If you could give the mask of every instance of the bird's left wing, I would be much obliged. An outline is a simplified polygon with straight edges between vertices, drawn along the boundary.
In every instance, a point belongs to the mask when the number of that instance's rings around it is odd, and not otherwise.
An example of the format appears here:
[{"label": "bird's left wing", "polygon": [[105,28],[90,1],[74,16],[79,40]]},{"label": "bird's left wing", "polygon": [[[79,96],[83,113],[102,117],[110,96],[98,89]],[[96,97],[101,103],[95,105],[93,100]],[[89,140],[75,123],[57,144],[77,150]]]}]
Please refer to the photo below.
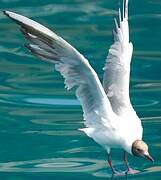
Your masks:
[{"label": "bird's left wing", "polygon": [[122,13],[119,8],[119,22],[118,24],[115,18],[115,29],[113,30],[114,42],[112,46],[110,48],[109,53],[107,57],[105,67],[104,66],[105,73],[104,71],[103,85],[106,93],[111,103],[113,109],[116,114],[122,114],[127,108],[131,107],[131,105],[129,95],[129,89],[130,67],[131,59],[133,48],[132,43],[129,42],[129,35],[128,14],[128,0],[123,0],[123,4]]},{"label": "bird's left wing", "polygon": [[103,88],[97,75],[84,56],[80,54],[77,50],[64,40],[53,32],[47,28],[40,24],[28,18],[18,14],[8,11],[3,12],[9,17],[15,21],[21,26],[21,30],[29,42],[24,45],[33,53],[33,54],[46,61],[49,61],[55,65],[56,70],[60,72],[65,79],[65,84],[67,89],[72,89],[70,88],[76,87],[76,94],[81,103],[83,109],[84,115],[87,121],[86,122],[87,127],[94,125],[95,126],[107,123],[110,127],[110,121],[108,117],[114,114],[112,108]]}]

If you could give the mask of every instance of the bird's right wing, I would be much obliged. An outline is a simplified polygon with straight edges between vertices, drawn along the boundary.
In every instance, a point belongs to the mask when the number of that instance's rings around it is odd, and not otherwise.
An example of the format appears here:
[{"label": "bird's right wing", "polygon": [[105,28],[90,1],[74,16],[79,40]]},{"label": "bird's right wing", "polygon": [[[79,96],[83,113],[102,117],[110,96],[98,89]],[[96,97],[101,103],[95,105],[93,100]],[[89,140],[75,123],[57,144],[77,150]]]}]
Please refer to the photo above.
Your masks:
[{"label": "bird's right wing", "polygon": [[119,8],[119,22],[118,24],[115,18],[115,29],[113,30],[114,42],[112,46],[110,48],[109,53],[107,57],[106,62],[104,69],[105,70],[104,74],[103,83],[104,88],[111,103],[113,109],[115,113],[119,115],[123,113],[127,108],[132,107],[130,102],[129,93],[129,89],[130,67],[131,59],[133,48],[133,46],[131,42],[129,42],[129,34],[128,15],[128,0],[123,0],[123,7],[122,14]]},{"label": "bird's right wing", "polygon": [[110,126],[110,117],[114,114],[111,107],[110,103],[105,93],[103,88],[97,75],[85,57],[82,55],[74,48],[68,43],[49,29],[34,21],[28,18],[18,14],[8,11],[3,12],[18,24],[21,26],[21,30],[29,42],[24,45],[33,53],[33,54],[46,61],[49,61],[55,65],[56,70],[60,72],[65,79],[65,85],[67,89],[72,89],[70,88],[76,87],[76,94],[83,108],[84,116],[87,121],[86,122],[87,127],[95,127],[99,125],[103,125],[107,123],[107,126]]}]

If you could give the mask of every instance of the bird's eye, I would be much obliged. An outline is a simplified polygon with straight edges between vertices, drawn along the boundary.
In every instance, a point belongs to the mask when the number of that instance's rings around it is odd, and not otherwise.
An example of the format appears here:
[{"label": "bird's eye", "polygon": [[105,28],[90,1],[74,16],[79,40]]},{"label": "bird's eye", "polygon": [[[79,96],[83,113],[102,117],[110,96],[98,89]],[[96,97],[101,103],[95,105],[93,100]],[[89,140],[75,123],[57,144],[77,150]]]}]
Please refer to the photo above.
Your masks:
[{"label": "bird's eye", "polygon": [[142,150],[138,148],[137,147],[137,151],[141,152],[140,151]]}]

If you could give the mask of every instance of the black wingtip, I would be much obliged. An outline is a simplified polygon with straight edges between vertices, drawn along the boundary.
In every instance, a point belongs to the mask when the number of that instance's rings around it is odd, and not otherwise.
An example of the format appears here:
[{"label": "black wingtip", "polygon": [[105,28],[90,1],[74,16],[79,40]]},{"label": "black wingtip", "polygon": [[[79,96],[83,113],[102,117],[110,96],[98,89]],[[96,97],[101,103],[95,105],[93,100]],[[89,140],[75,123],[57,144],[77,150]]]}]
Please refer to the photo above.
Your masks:
[{"label": "black wingtip", "polygon": [[6,16],[7,14],[5,10],[2,11]]},{"label": "black wingtip", "polygon": [[20,22],[13,17],[12,18],[12,14],[13,12],[5,10],[3,10],[4,15],[8,16],[8,17],[18,24],[22,24]]},{"label": "black wingtip", "polygon": [[9,18],[9,13],[8,15],[7,11],[3,10],[4,15],[8,16]]}]

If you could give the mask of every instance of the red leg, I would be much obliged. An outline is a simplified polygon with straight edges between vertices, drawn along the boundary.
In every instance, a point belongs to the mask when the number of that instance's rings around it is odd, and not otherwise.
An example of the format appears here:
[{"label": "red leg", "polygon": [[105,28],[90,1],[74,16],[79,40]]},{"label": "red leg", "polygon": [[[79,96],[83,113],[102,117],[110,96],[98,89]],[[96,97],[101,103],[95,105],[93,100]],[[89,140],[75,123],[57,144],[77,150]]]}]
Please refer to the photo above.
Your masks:
[{"label": "red leg", "polygon": [[110,154],[108,152],[107,155],[107,160],[113,174],[117,174],[116,170],[115,169],[112,164],[112,162],[110,158]]},{"label": "red leg", "polygon": [[140,172],[136,170],[134,170],[131,168],[130,167],[128,163],[127,156],[127,154],[124,150],[124,162],[127,170],[126,173],[129,174],[134,174]]},{"label": "red leg", "polygon": [[130,169],[127,158],[127,154],[124,150],[124,161],[127,171],[127,173]]}]

